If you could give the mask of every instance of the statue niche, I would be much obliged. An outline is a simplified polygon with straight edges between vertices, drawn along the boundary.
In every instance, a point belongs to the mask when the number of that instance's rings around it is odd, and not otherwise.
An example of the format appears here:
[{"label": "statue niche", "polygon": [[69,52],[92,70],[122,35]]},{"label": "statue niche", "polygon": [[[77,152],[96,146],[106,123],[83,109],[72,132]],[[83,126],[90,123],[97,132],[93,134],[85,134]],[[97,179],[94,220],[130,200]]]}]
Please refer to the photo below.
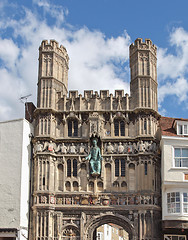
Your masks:
[{"label": "statue niche", "polygon": [[86,160],[89,160],[90,166],[90,175],[94,177],[96,177],[100,175],[101,173],[101,164],[102,158],[101,154],[100,149],[97,144],[98,143],[98,139],[96,138],[92,138],[91,143],[92,141],[92,147],[91,147],[89,155],[86,158]]}]

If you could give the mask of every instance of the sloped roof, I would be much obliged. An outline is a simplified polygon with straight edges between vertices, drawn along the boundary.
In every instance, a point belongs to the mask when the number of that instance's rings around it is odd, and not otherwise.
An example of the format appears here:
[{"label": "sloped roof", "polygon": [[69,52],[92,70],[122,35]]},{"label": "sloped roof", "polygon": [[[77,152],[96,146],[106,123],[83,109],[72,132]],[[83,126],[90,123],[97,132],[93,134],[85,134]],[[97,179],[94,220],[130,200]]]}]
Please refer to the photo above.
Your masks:
[{"label": "sloped roof", "polygon": [[161,117],[160,121],[161,135],[169,136],[173,136],[184,137],[183,135],[177,135],[177,134],[174,127],[174,123],[176,120],[183,121],[187,121],[188,123],[188,119],[176,118],[165,117]]}]

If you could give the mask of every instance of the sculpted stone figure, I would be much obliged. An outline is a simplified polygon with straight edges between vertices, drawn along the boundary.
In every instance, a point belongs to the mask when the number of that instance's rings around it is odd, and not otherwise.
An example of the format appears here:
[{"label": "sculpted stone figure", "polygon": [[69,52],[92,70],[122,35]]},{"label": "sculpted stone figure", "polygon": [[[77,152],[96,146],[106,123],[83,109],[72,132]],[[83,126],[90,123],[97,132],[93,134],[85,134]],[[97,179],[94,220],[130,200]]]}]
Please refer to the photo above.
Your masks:
[{"label": "sculpted stone figure", "polygon": [[133,147],[131,142],[129,142],[127,147],[127,151],[128,153],[132,153],[133,151]]},{"label": "sculpted stone figure", "polygon": [[48,151],[53,152],[54,152],[54,151],[56,148],[56,144],[51,141],[50,141],[48,145]]},{"label": "sculpted stone figure", "polygon": [[67,152],[67,148],[63,142],[60,147],[61,153],[66,154]]},{"label": "sculpted stone figure", "polygon": [[81,143],[79,149],[80,154],[84,154],[85,152],[85,145],[84,147],[83,143]]},{"label": "sculpted stone figure", "polygon": [[39,143],[41,142],[39,141],[38,140],[34,148],[34,152],[42,152],[43,150],[43,144]]},{"label": "sculpted stone figure", "polygon": [[114,152],[114,148],[111,143],[112,142],[109,142],[106,148],[108,154],[109,153],[113,153]]},{"label": "sculpted stone figure", "polygon": [[97,145],[97,139],[93,139],[92,142],[93,146],[92,146],[89,154],[86,158],[86,160],[90,160],[90,166],[91,170],[90,174],[93,176],[99,176],[101,172],[101,163],[102,157],[100,152],[100,148]]},{"label": "sculpted stone figure", "polygon": [[124,147],[120,141],[118,148],[118,153],[123,153],[124,149]]},{"label": "sculpted stone figure", "polygon": [[72,145],[69,147],[70,153],[75,154],[76,154],[76,147],[73,142]]},{"label": "sculpted stone figure", "polygon": [[132,146],[133,153],[139,152],[138,151],[137,146],[135,142],[134,142]]},{"label": "sculpted stone figure", "polygon": [[43,148],[44,152],[46,150],[50,152],[53,152],[53,154],[56,149],[56,144],[54,143],[50,140],[50,142],[48,142],[46,141],[44,145],[44,150]]}]

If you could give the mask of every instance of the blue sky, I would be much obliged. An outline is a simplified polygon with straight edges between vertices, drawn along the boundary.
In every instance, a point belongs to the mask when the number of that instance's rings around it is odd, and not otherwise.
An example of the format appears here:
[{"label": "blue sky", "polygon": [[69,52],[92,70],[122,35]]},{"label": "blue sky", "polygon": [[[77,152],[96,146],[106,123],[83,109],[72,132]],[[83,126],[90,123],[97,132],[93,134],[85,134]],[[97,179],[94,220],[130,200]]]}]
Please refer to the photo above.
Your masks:
[{"label": "blue sky", "polygon": [[81,94],[84,89],[91,89],[95,90],[108,89],[112,92],[116,89],[120,89],[124,88],[125,92],[129,92],[129,46],[138,36],[144,39],[149,37],[158,48],[158,79],[159,113],[164,116],[188,118],[188,13],[187,15],[188,4],[188,0],[174,1],[156,1],[100,0],[26,0],[17,0],[11,1],[5,0],[1,0],[0,5],[0,87],[0,121],[9,120],[24,117],[24,105],[18,99],[26,94],[33,94],[28,100],[36,103],[38,60],[38,47],[43,39],[55,39],[61,44],[65,46],[70,57],[69,82],[69,89],[78,89]]}]

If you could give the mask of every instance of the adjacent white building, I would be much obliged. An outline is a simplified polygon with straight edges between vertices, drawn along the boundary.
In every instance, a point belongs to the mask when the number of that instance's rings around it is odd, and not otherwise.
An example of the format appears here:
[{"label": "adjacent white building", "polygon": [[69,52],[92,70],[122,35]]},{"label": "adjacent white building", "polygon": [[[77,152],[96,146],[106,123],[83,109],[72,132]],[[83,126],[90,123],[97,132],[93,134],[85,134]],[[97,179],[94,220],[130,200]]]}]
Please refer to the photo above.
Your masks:
[{"label": "adjacent white building", "polygon": [[188,235],[188,120],[182,119],[176,119],[172,118],[162,117],[161,120],[161,161],[162,195],[162,216],[163,224],[164,240],[186,240]]},{"label": "adjacent white building", "polygon": [[0,240],[9,240],[13,239],[18,240],[22,240],[27,239],[28,230],[29,210],[29,199],[30,175],[31,143],[31,136],[33,132],[32,126],[27,120],[23,119],[14,120],[5,122],[0,122],[0,189]]}]

